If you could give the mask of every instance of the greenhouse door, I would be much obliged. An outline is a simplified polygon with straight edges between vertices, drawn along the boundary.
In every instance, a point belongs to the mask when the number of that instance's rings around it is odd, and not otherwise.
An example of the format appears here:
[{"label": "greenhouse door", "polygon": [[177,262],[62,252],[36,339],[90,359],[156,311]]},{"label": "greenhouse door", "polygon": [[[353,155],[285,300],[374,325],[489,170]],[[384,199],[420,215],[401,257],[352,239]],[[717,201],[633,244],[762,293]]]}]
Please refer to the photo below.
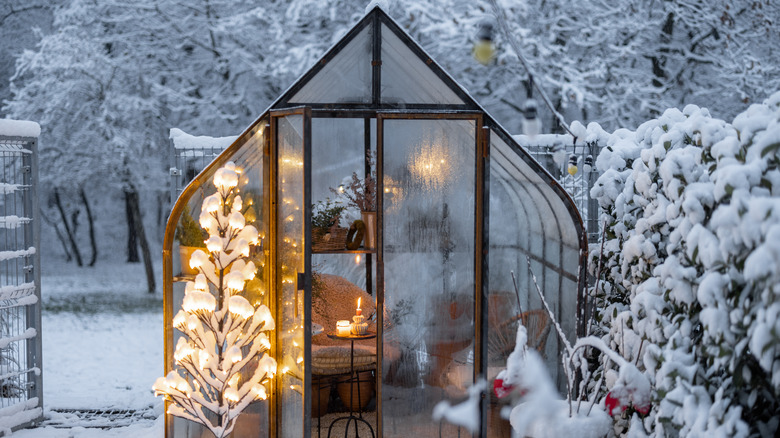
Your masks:
[{"label": "greenhouse door", "polygon": [[310,405],[304,395],[310,394],[311,371],[306,364],[311,364],[311,318],[309,313],[311,306],[311,295],[307,291],[311,282],[310,219],[310,200],[311,112],[309,107],[271,112],[272,161],[275,165],[271,175],[273,184],[271,204],[272,229],[277,237],[275,243],[273,270],[276,329],[276,357],[277,363],[276,404],[277,431],[283,431],[284,436],[301,437],[310,429]]},{"label": "greenhouse door", "polygon": [[445,422],[432,422],[431,415],[437,402],[464,396],[481,369],[480,315],[482,290],[483,226],[484,149],[481,145],[481,115],[470,113],[449,114],[431,113],[421,114],[390,113],[378,115],[377,135],[380,222],[379,227],[378,300],[386,308],[378,313],[391,317],[394,324],[381,335],[386,348],[397,345],[397,354],[383,356],[381,384],[381,437],[425,437],[469,435],[466,430]]}]

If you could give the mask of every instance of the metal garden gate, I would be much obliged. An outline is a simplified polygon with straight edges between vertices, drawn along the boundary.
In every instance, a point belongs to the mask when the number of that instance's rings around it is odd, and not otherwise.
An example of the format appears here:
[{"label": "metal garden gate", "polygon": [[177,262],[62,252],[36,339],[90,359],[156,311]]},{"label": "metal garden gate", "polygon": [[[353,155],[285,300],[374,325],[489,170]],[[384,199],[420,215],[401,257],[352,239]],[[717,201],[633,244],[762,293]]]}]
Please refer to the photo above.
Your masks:
[{"label": "metal garden gate", "polygon": [[38,176],[37,161],[37,137],[12,137],[0,135],[0,435],[7,435],[13,430],[35,424],[42,419],[42,353],[41,330],[40,258],[40,230],[37,187]]}]

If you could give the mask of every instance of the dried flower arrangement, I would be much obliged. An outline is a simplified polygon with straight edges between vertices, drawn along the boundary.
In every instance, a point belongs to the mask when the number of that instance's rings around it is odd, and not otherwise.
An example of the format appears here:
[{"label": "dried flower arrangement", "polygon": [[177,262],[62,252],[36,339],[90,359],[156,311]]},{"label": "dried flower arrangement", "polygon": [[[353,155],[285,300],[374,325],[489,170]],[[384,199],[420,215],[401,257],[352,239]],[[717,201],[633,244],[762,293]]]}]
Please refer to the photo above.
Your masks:
[{"label": "dried flower arrangement", "polygon": [[371,170],[370,174],[363,179],[360,178],[356,172],[353,172],[351,182],[343,187],[343,189],[335,189],[331,187],[330,189],[334,194],[346,197],[350,206],[356,207],[362,212],[372,212],[376,211],[377,187],[377,181],[375,164],[375,160],[372,153],[367,153],[366,157],[368,165]]}]

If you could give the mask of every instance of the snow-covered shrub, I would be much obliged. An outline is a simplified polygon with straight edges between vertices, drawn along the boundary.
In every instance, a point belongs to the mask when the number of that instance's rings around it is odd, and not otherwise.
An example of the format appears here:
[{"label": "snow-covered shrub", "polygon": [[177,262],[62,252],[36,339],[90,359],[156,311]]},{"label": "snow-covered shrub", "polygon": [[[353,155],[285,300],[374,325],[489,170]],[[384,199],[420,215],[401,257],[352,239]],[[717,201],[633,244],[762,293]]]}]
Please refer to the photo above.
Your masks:
[{"label": "snow-covered shrub", "polygon": [[199,223],[210,234],[205,246],[208,251],[196,250],[189,260],[190,266],[200,272],[193,281],[187,282],[181,309],[173,319],[173,326],[183,334],[176,345],[174,356],[177,366],[164,377],[159,377],[153,386],[154,391],[171,403],[167,413],[205,425],[218,438],[222,438],[230,434],[240,413],[253,401],[267,398],[266,385],[276,370],[276,361],[266,353],[272,345],[265,332],[274,329],[275,324],[270,311],[265,305],[253,305],[242,295],[246,282],[255,278],[256,268],[252,261],[245,261],[249,254],[249,245],[257,240],[258,232],[255,227],[246,223],[242,210],[242,200],[235,190],[239,179],[234,163],[230,162],[215,172],[213,182],[218,191],[204,199]]},{"label": "snow-covered shrub", "polygon": [[621,130],[614,132],[595,163],[601,175],[591,192],[603,209],[604,243],[592,245],[591,272],[601,274],[597,293],[597,325],[608,344],[630,362],[639,363],[655,388],[651,411],[646,416],[629,409],[615,432],[656,436],[674,435],[767,436],[777,431],[780,405],[780,168],[780,91],[760,105],[754,105],[729,123],[711,117],[706,109],[693,106],[667,110],[657,119],[642,124],[635,132]]}]

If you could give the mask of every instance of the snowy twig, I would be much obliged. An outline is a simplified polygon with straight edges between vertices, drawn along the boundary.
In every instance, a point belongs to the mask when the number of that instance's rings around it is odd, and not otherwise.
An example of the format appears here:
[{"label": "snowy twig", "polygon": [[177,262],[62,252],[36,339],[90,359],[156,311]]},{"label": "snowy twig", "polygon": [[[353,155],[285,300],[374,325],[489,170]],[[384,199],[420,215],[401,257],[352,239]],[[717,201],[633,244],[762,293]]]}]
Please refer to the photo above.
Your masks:
[{"label": "snowy twig", "polygon": [[525,321],[523,315],[522,307],[520,297],[519,290],[517,284],[515,275],[513,271],[510,271],[517,300],[520,318],[521,320],[521,324],[525,325]]},{"label": "snowy twig", "polygon": [[[603,255],[605,239],[606,228],[607,222],[605,217],[602,225],[602,229],[600,246],[599,259],[596,275],[596,282],[594,286],[594,297],[598,292],[599,288],[601,279],[601,273],[603,265]],[[591,330],[595,316],[596,312],[592,311],[590,316],[588,320],[588,325],[586,331],[586,336],[591,335]]]},{"label": "snowy twig", "polygon": [[529,271],[536,289],[543,305],[548,313],[558,334],[566,349],[568,354],[571,355],[572,353],[572,347],[571,345],[565,336],[562,329],[555,318],[555,316],[545,299],[543,294],[538,284],[537,279],[535,275],[531,266],[531,262],[530,257],[526,256]]},{"label": "snowy twig", "polygon": [[494,10],[498,22],[507,40],[529,76],[529,80],[533,86],[537,89],[546,105],[555,117],[560,125],[576,140],[577,136],[573,134],[563,117],[555,108],[540,85],[533,78],[534,74],[529,64],[522,54],[516,40],[510,30],[507,21],[504,10],[497,4],[496,0],[489,0]]}]

